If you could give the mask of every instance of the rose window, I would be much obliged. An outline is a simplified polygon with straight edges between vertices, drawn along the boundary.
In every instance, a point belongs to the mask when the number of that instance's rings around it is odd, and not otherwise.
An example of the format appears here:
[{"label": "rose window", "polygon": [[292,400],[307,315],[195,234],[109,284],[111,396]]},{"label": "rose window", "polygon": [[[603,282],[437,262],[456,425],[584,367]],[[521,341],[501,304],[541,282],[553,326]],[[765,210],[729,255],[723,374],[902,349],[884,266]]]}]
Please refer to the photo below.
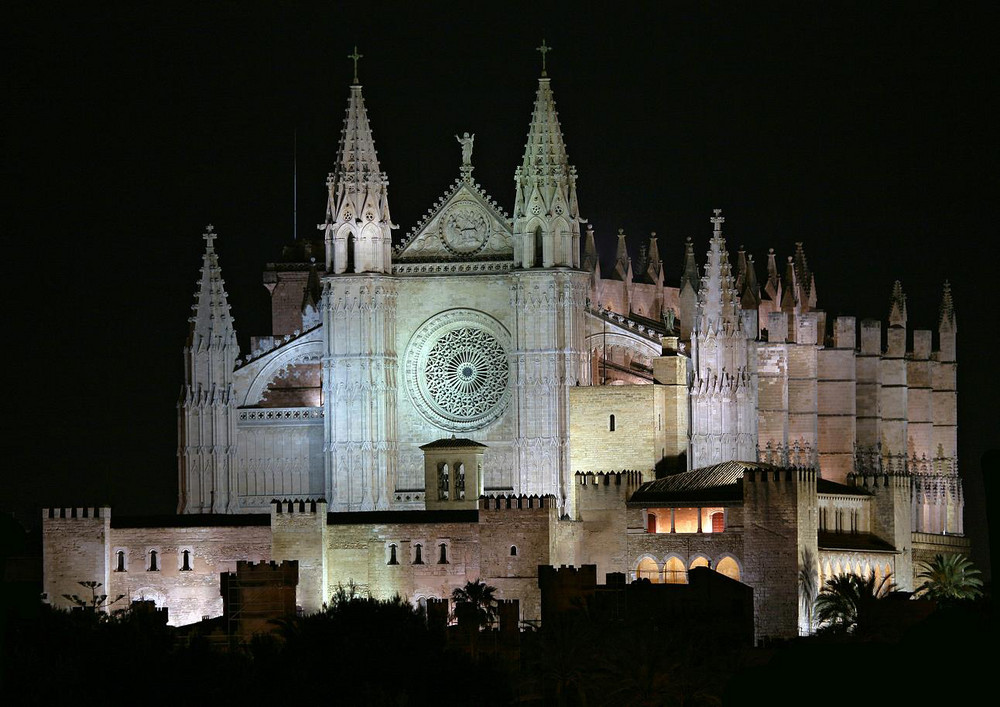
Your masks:
[{"label": "rose window", "polygon": [[509,373],[505,333],[498,323],[482,314],[465,310],[457,310],[434,317],[417,331],[408,348],[404,365],[407,379],[407,389],[418,410],[431,422],[446,429],[461,431],[481,428],[498,418],[506,409],[509,397],[508,381]]}]

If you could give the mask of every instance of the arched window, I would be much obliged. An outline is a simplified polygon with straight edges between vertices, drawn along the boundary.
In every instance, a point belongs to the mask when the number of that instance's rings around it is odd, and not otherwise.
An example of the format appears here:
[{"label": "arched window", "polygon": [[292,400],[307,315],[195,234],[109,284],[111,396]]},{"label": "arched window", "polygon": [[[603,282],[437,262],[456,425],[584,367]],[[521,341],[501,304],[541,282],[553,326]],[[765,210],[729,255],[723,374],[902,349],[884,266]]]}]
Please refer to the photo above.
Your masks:
[{"label": "arched window", "polygon": [[670,557],[664,566],[664,582],[670,584],[687,584],[687,573],[683,562],[677,557]]},{"label": "arched window", "polygon": [[422,545],[418,543],[415,546],[415,551],[413,564],[424,564],[422,557]]},{"label": "arched window", "polygon": [[447,463],[443,463],[439,465],[439,500],[447,500],[449,497],[449,489],[450,485],[449,474],[449,467]]},{"label": "arched window", "polygon": [[609,431],[614,432],[616,429],[616,422],[615,415],[611,414],[609,417]]},{"label": "arched window", "polygon": [[518,552],[517,548],[515,545],[511,545],[510,548],[510,556],[514,557],[517,556]]},{"label": "arched window", "polygon": [[456,489],[458,493],[458,498],[463,501],[465,497],[465,470],[464,463],[459,462],[456,467],[457,474],[456,481]]},{"label": "arched window", "polygon": [[116,553],[116,572],[126,572],[126,561],[125,552],[122,550],[118,550]]},{"label": "arched window", "polygon": [[390,554],[389,559],[387,565],[398,565],[397,554],[397,548],[396,544],[390,544],[389,547]]},{"label": "arched window", "polygon": [[191,562],[191,551],[186,549],[182,551],[182,565],[179,571],[192,571]]},{"label": "arched window", "polygon": [[648,557],[644,557],[638,564],[636,572],[636,579],[646,579],[655,584],[661,583],[659,567],[656,561]]},{"label": "arched window", "polygon": [[350,273],[355,272],[356,252],[355,254],[357,244],[355,235],[351,233],[347,237],[346,252],[346,268],[345,272]]},{"label": "arched window", "polygon": [[149,558],[148,571],[159,571],[158,564],[158,552],[155,550],[151,550],[149,553]]},{"label": "arched window", "polygon": [[438,564],[448,564],[447,551],[447,544],[443,543],[439,543],[439,557]]},{"label": "arched window", "polygon": [[716,568],[716,571],[732,579],[739,581],[740,577],[740,573],[738,564],[732,557],[726,556],[719,561]]},{"label": "arched window", "polygon": [[533,267],[542,267],[544,260],[543,235],[541,225],[535,228],[534,237],[534,256]]},{"label": "arched window", "polygon": [[702,556],[698,556],[690,562],[689,570],[697,567],[710,567],[710,562],[706,557]]}]

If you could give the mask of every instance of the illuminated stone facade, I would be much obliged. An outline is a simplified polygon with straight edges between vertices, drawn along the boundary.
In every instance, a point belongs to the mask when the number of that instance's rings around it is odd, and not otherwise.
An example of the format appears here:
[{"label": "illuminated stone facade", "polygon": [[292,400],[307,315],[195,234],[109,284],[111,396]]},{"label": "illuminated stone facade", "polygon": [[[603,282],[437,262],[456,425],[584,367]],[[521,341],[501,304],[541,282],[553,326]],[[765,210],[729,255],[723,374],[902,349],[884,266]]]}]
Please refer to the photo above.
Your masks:
[{"label": "illuminated stone facade", "polygon": [[676,244],[681,282],[667,284],[655,233],[634,263],[620,232],[613,267],[603,273],[594,232],[580,215],[576,169],[569,163],[549,78],[539,80],[524,153],[514,169],[515,198],[511,217],[473,180],[472,138],[463,137],[459,176],[406,235],[393,241],[387,175],[380,170],[360,85],[352,86],[319,237],[295,242],[263,274],[272,304],[272,329],[241,356],[210,228],[185,350],[185,382],[179,408],[179,515],[172,519],[119,519],[107,509],[53,509],[45,512],[45,592],[58,605],[80,580],[100,580],[110,595],[151,598],[170,608],[172,624],[221,614],[217,577],[241,560],[298,560],[297,602],[306,611],[319,609],[337,585],[351,581],[378,596],[447,597],[453,588],[480,576],[520,603],[524,620],[539,619],[537,566],[585,563],[653,581],[683,581],[689,568],[706,565],[747,582],[755,591],[758,635],[780,636],[808,630],[797,596],[798,573],[891,572],[902,587],[912,587],[914,561],[935,551],[964,550],[962,488],[956,471],[956,322],[949,290],[945,289],[935,352],[930,331],[915,331],[907,351],[906,301],[899,283],[892,292],[887,349],[882,349],[881,324],[845,316],[828,323],[801,243],[783,268],[772,250],[760,285],[753,257],[740,249],[731,263],[720,211],[714,214],[704,269],[698,266],[694,243]]}]

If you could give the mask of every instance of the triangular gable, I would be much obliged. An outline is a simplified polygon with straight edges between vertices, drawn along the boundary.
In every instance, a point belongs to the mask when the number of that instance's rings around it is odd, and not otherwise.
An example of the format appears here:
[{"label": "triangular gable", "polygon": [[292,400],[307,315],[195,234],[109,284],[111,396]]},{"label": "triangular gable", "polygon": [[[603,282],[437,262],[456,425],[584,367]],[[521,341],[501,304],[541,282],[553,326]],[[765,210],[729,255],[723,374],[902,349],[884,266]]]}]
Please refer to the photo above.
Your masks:
[{"label": "triangular gable", "polygon": [[513,242],[511,220],[478,185],[467,180],[457,179],[451,188],[435,204],[395,250],[392,257],[395,262],[420,262],[500,260],[513,258]]}]

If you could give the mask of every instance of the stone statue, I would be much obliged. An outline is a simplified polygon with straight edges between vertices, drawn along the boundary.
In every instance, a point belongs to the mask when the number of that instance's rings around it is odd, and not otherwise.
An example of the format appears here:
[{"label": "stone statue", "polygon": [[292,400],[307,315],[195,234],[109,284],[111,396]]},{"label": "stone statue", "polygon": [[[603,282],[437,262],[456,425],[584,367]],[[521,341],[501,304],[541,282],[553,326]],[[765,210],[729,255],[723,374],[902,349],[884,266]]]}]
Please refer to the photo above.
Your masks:
[{"label": "stone statue", "polygon": [[455,136],[462,149],[462,162],[463,166],[470,166],[474,142],[475,135],[465,132],[462,137]]},{"label": "stone statue", "polygon": [[668,308],[663,313],[663,318],[668,335],[674,333],[676,314],[672,308]]}]

